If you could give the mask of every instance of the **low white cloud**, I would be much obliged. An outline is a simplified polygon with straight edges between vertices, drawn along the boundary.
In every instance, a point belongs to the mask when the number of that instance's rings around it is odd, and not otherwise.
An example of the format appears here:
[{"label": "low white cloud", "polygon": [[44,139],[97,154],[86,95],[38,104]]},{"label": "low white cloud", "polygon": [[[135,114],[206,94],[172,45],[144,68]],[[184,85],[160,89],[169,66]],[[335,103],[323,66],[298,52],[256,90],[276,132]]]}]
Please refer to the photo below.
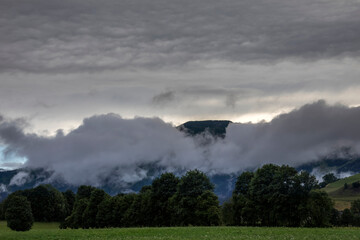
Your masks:
[{"label": "low white cloud", "polygon": [[0,184],[0,193],[4,193],[5,192],[6,193],[8,191],[6,185],[2,184]]},{"label": "low white cloud", "polygon": [[23,171],[19,172],[13,177],[12,178],[10,181],[9,186],[15,185],[17,186],[21,186],[28,182],[28,181],[32,179],[31,178],[30,174],[27,172],[26,172]]},{"label": "low white cloud", "polygon": [[[116,114],[96,115],[85,119],[80,126],[66,134],[58,130],[57,136],[49,137],[24,133],[23,129],[14,121],[4,119],[0,124],[0,137],[7,146],[9,151],[14,151],[28,159],[24,166],[31,168],[42,168],[53,173],[52,180],[60,178],[73,185],[89,184],[98,186],[107,183],[118,185],[124,185],[141,180],[155,171],[179,171],[196,168],[209,173],[236,173],[243,170],[256,168],[266,163],[285,164],[296,166],[315,160],[344,146],[351,148],[354,153],[360,153],[360,107],[351,108],[341,105],[327,105],[323,100],[304,106],[288,113],[279,115],[270,122],[250,123],[245,124],[235,123],[228,125],[225,139],[216,139],[206,134],[195,137],[190,137],[158,118],[144,118],[124,119]],[[29,177],[26,173],[20,172],[11,180],[11,184],[19,185],[27,181]]]},{"label": "low white cloud", "polygon": [[212,148],[212,157],[218,161],[213,161],[213,169],[219,169],[223,168],[225,172],[235,169],[254,168],[266,163],[287,164],[295,166],[311,161],[319,159],[321,157],[345,146],[349,147],[355,152],[359,153],[360,147],[360,128],[356,122],[360,120],[360,108],[349,108],[342,105],[329,106],[323,101],[319,101],[312,104],[308,104],[287,114],[282,114],[276,117],[271,122],[262,122],[255,124],[230,124],[227,129],[227,134],[224,140],[216,143]]}]

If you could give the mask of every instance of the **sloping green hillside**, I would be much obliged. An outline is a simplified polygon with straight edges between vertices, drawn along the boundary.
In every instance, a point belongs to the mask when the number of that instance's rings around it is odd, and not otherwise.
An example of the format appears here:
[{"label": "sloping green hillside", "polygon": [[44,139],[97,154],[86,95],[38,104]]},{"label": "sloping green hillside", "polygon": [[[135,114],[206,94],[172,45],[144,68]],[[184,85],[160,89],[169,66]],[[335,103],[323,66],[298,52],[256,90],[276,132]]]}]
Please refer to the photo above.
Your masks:
[{"label": "sloping green hillside", "polygon": [[360,187],[355,187],[354,188],[353,183],[360,182],[360,174],[356,174],[356,175],[341,179],[333,183],[327,185],[323,190],[327,192],[332,199],[334,200],[335,204],[335,208],[339,209],[337,210],[342,210],[346,208],[350,208],[351,202],[357,199],[360,199]]}]

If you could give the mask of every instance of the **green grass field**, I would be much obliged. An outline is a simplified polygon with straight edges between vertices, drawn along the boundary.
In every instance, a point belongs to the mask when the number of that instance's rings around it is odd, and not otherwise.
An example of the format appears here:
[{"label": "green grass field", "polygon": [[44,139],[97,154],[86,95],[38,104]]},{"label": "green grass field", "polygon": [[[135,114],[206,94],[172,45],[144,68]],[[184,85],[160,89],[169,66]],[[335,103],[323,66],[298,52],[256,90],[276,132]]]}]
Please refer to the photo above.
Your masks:
[{"label": "green grass field", "polygon": [[42,239],[57,240],[67,239],[86,240],[118,239],[133,240],[137,239],[144,240],[156,240],[169,239],[180,240],[191,239],[195,240],[204,239],[224,240],[231,239],[274,239],[278,240],[285,239],[307,239],[311,240],[316,239],[324,239],[328,240],[337,239],[360,239],[360,228],[276,228],[254,227],[188,227],[166,228],[128,228],[106,229],[93,229],[85,230],[81,229],[75,230],[62,230],[58,229],[58,224],[54,223],[35,223],[32,230],[25,232],[18,232],[12,231],[6,227],[6,222],[0,222],[0,240],[6,240],[15,239],[13,240],[25,239],[44,240]]},{"label": "green grass field", "polygon": [[[333,183],[327,185],[323,190],[327,192],[332,199],[334,200],[335,204],[335,208],[339,210],[342,210],[346,208],[350,208],[351,204],[351,202],[357,199],[360,199],[360,189],[353,189],[352,190],[351,185],[353,182],[360,181],[360,174],[356,174],[356,175],[341,179]],[[347,183],[349,187],[348,189],[344,189],[344,184]]]}]

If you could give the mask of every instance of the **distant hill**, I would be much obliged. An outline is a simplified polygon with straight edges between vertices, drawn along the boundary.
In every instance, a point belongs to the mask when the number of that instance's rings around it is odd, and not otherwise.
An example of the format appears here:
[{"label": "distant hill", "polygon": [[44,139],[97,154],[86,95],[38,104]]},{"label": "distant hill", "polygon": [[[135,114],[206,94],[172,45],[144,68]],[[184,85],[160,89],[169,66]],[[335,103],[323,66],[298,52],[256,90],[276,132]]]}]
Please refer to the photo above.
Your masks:
[{"label": "distant hill", "polygon": [[205,121],[189,121],[177,127],[178,130],[183,131],[189,134],[190,135],[195,135],[200,134],[206,131],[210,133],[215,136],[221,137],[225,137],[226,131],[227,126],[231,123],[231,121],[225,120],[207,120]]},{"label": "distant hill", "polygon": [[318,172],[325,173],[331,172],[340,173],[352,173],[350,174],[360,173],[360,155],[354,153],[350,147],[342,147],[320,158],[301,165],[296,167],[298,171],[304,170],[310,173],[314,170]]},{"label": "distant hill", "polygon": [[[334,200],[335,204],[335,208],[339,209],[337,210],[342,210],[346,208],[350,208],[351,202],[357,199],[360,199],[360,174],[356,174],[356,175],[341,179],[333,183],[327,185],[323,190],[327,192],[332,199]],[[356,183],[355,184],[355,188],[352,183]],[[347,186],[344,185],[346,184]]]}]

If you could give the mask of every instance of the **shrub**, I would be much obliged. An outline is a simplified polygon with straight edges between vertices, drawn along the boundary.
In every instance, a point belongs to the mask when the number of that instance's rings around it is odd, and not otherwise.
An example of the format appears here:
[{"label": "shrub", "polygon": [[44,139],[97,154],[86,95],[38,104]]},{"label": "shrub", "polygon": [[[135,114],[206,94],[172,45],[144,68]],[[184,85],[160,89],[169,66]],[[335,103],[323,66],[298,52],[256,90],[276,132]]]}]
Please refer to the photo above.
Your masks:
[{"label": "shrub", "polygon": [[357,182],[353,182],[352,185],[353,188],[360,188],[360,183],[358,180]]},{"label": "shrub", "polygon": [[8,203],[5,214],[5,218],[7,221],[7,226],[11,229],[17,231],[26,231],[30,230],[33,224],[33,217],[30,204],[25,197],[21,196],[15,196],[11,198],[11,199]]}]

